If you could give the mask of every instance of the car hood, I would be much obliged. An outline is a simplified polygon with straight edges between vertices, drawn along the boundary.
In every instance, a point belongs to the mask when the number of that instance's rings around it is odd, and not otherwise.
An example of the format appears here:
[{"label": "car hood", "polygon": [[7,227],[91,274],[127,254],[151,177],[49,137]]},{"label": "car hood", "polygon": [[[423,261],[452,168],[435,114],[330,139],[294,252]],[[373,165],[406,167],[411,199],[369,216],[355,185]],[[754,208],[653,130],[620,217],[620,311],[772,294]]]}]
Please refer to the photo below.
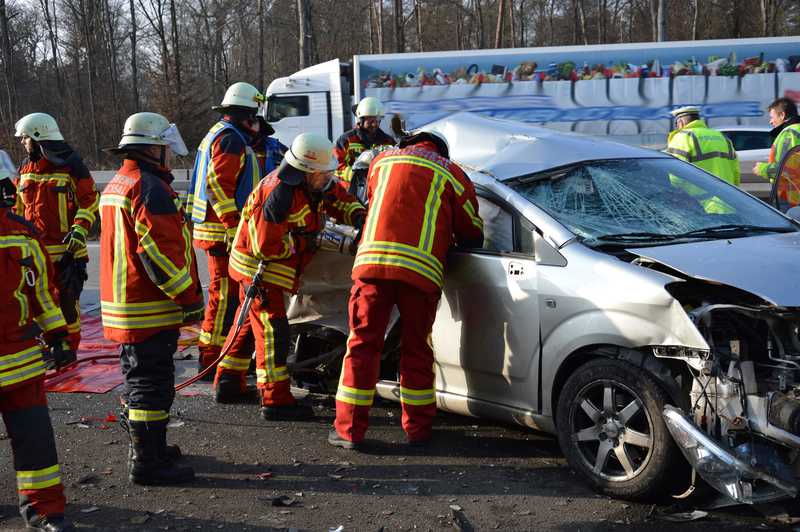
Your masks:
[{"label": "car hood", "polygon": [[691,277],[738,288],[749,292],[777,306],[784,307],[800,307],[800,232],[756,236],[744,238],[726,239],[642,248],[629,248],[629,252],[664,265]]}]

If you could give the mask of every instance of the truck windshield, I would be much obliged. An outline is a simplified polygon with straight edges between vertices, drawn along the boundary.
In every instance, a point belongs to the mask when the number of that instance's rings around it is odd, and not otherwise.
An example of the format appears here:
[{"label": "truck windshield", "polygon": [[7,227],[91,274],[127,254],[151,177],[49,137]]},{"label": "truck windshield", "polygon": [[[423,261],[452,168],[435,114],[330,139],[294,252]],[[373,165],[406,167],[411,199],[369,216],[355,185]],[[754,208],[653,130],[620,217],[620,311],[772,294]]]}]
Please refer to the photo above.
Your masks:
[{"label": "truck windshield", "polygon": [[586,162],[517,179],[508,184],[524,197],[546,211],[590,246],[606,245],[613,243],[660,244],[682,239],[727,238],[771,232],[791,232],[797,230],[793,224],[758,200],[717,178],[679,160],[660,158]]}]

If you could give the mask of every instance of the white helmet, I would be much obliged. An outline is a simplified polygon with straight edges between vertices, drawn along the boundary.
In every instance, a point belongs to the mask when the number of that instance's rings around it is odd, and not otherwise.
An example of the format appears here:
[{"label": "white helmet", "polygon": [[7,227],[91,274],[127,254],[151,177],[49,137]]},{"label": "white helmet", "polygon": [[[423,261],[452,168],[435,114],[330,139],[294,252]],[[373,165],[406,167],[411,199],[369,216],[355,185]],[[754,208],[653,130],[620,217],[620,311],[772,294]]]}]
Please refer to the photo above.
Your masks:
[{"label": "white helmet", "polygon": [[359,119],[366,117],[383,117],[383,107],[381,103],[376,97],[369,96],[362,99],[359,103],[356,109],[356,117]]},{"label": "white helmet", "polygon": [[333,143],[325,137],[319,134],[311,133],[303,133],[295,138],[290,148],[285,154],[284,158],[289,165],[296,169],[306,173],[325,172],[332,171],[336,166],[336,161],[332,155]]},{"label": "white helmet", "polygon": [[131,145],[149,145],[170,146],[175,154],[181,156],[187,155],[188,151],[176,125],[171,123],[163,116],[157,113],[147,112],[141,112],[129,116],[124,125],[122,137],[119,144],[119,149]]},{"label": "white helmet", "polygon": [[685,115],[695,115],[699,116],[701,111],[699,107],[693,106],[684,106],[673,110],[670,112],[673,117],[677,119],[678,118]]},{"label": "white helmet", "polygon": [[437,146],[440,155],[446,158],[450,159],[449,150],[449,144],[444,135],[437,131],[433,130],[418,130],[413,132],[409,135],[401,139],[398,143],[398,147],[403,148],[425,141],[431,142]]},{"label": "white helmet", "polygon": [[25,116],[18,121],[15,126],[16,131],[14,136],[18,137],[27,136],[36,141],[48,140],[59,141],[63,141],[64,139],[55,120],[51,115],[44,113],[32,113]]},{"label": "white helmet", "polygon": [[228,88],[220,105],[211,107],[216,111],[224,111],[231,107],[248,108],[256,112],[265,101],[265,96],[254,86],[245,82],[236,82]]}]

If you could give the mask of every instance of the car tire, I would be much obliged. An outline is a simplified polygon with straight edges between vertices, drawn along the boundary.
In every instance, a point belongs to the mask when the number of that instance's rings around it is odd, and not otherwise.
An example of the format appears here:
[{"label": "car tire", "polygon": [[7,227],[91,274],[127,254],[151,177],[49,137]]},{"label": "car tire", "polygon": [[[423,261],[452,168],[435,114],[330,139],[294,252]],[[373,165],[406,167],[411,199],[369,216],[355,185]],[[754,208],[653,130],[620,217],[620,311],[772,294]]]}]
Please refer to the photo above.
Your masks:
[{"label": "car tire", "polygon": [[688,477],[688,468],[663,421],[662,412],[664,405],[669,403],[668,395],[652,376],[631,364],[613,359],[597,359],[580,366],[566,381],[558,400],[556,420],[559,443],[570,465],[589,479],[596,490],[614,497],[635,500],[651,500],[667,496],[674,484]]}]

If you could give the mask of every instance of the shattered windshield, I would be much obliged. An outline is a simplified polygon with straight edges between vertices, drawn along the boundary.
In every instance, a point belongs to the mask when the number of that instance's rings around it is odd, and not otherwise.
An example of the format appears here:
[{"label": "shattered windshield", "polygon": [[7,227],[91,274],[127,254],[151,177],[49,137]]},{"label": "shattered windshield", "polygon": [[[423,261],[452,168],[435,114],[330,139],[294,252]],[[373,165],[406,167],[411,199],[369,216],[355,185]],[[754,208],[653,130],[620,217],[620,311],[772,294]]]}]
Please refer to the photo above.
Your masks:
[{"label": "shattered windshield", "polygon": [[723,181],[688,164],[674,159],[654,158],[587,162],[514,180],[508,184],[525,198],[545,210],[589,245],[598,245],[613,242],[657,243],[682,239],[711,238],[727,238],[769,232],[789,232],[797,230],[794,225],[756,199],[728,185]]}]

